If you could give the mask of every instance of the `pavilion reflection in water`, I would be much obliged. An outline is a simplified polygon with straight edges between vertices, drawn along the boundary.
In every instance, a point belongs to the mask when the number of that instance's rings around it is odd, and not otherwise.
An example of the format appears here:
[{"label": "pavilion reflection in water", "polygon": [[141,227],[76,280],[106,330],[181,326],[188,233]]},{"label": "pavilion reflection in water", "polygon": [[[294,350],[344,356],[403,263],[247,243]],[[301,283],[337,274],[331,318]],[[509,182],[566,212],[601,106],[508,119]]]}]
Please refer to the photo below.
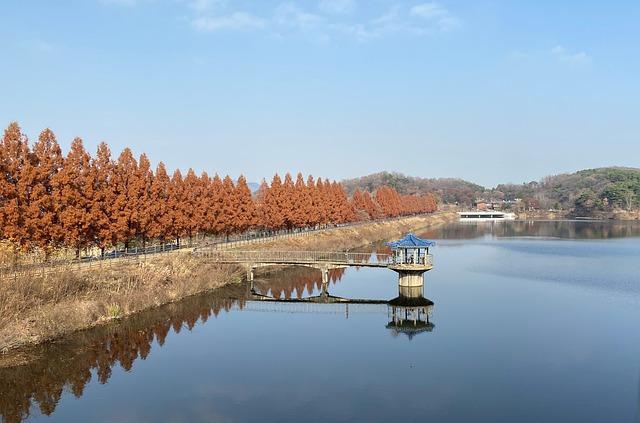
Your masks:
[{"label": "pavilion reflection in water", "polygon": [[431,332],[435,326],[430,320],[434,303],[430,300],[424,297],[423,292],[424,286],[405,286],[399,285],[399,295],[388,302],[390,313],[390,320],[386,327],[390,330],[395,337],[404,334],[411,340],[417,334],[425,332]]},{"label": "pavilion reflection in water", "polygon": [[[383,300],[339,297],[329,293],[327,284],[323,284],[318,294],[305,297],[291,298],[281,298],[259,293],[250,287],[250,301],[245,308],[254,311],[264,311],[290,313],[338,313],[343,312],[348,319],[349,313],[357,310],[361,312],[367,309],[374,311],[381,311],[386,310],[389,321],[386,327],[395,336],[402,334],[406,335],[409,339],[420,333],[433,331],[435,327],[431,320],[434,302],[424,296],[424,284],[409,286],[398,284],[398,296],[390,300]],[[379,306],[386,307],[380,310]],[[342,307],[340,310],[335,307]],[[254,302],[254,306],[249,304]]]}]

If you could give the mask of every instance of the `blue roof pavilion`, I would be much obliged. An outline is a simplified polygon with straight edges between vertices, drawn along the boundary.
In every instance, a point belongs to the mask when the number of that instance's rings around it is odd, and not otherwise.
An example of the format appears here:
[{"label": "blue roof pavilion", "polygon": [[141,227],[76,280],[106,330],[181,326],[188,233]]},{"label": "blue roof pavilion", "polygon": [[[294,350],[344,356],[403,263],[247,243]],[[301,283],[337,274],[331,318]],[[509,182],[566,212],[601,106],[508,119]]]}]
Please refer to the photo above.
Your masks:
[{"label": "blue roof pavilion", "polygon": [[394,266],[401,266],[403,269],[408,268],[413,268],[427,270],[432,267],[431,257],[429,254],[429,248],[435,245],[435,241],[428,240],[419,238],[410,232],[400,240],[389,242],[385,245],[391,247],[393,256],[393,262]]},{"label": "blue roof pavilion", "polygon": [[390,246],[392,249],[401,248],[427,248],[435,245],[437,243],[431,240],[427,240],[419,238],[412,233],[408,233],[406,236],[401,239],[396,241],[388,242],[386,245]]}]

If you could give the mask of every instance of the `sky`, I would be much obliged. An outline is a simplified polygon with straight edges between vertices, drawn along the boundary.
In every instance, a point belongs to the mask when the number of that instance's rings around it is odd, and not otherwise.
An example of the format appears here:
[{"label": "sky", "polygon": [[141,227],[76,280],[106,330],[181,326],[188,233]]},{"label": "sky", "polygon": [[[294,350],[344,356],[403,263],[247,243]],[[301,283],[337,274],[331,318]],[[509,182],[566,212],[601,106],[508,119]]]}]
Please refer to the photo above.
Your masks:
[{"label": "sky", "polygon": [[3,0],[0,4],[0,126],[16,120],[32,141],[46,126],[54,130],[65,152],[76,135],[92,153],[100,141],[107,141],[115,157],[127,145],[137,154],[145,152],[154,164],[162,160],[168,167],[247,177],[250,182],[291,171],[339,180],[385,170],[423,177],[460,177],[488,186],[537,180],[547,175],[609,165],[640,167],[640,1],[538,1],[272,0]]}]

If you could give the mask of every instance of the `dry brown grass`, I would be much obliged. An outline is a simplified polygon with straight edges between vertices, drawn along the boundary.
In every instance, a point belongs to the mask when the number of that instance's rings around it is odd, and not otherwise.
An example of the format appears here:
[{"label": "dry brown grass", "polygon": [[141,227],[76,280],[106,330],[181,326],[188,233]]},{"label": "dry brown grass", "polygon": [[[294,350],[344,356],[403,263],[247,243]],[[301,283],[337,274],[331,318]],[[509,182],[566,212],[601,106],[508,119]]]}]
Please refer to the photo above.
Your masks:
[{"label": "dry brown grass", "polygon": [[64,271],[33,277],[22,276],[15,279],[4,279],[0,281],[0,351],[6,351],[21,345],[36,343],[52,339],[77,330],[87,328],[108,320],[125,316],[209,290],[240,279],[238,268],[214,266],[188,254],[171,254],[143,262],[124,263],[114,267],[81,272]]},{"label": "dry brown grass", "polygon": [[[378,241],[402,236],[408,232],[415,231],[440,225],[457,219],[456,211],[442,211],[430,215],[416,216],[391,221],[373,222],[368,224],[332,229],[289,238],[283,238],[261,243],[255,248],[277,250],[289,249],[294,251],[298,250],[319,251],[342,251],[372,244]],[[247,249],[252,247],[240,246],[237,249]]]}]

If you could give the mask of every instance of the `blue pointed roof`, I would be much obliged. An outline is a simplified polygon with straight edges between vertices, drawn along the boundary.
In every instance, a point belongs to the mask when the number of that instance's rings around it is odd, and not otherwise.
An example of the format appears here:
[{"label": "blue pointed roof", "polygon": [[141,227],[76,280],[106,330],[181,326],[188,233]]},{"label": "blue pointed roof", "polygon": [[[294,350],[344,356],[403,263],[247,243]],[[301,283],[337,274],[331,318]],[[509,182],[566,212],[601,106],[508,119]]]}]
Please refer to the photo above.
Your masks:
[{"label": "blue pointed roof", "polygon": [[406,236],[401,239],[396,241],[389,242],[385,245],[395,248],[407,248],[424,247],[424,248],[433,246],[437,243],[435,241],[427,240],[419,238],[412,233],[408,233]]}]

